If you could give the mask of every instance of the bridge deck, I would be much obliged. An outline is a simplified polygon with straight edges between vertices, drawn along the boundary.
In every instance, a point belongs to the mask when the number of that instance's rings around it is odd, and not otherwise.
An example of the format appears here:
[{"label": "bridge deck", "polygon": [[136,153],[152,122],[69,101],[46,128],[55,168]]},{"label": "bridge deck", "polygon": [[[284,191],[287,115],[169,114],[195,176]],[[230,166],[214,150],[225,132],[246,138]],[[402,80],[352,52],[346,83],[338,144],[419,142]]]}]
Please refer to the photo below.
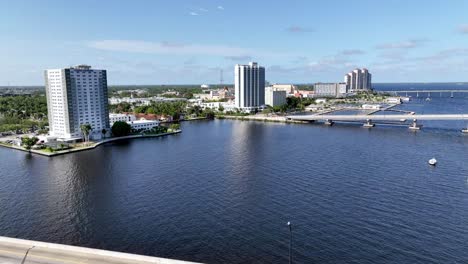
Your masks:
[{"label": "bridge deck", "polygon": [[382,91],[378,91],[376,92],[391,93],[433,93],[431,92],[438,93],[445,93],[443,92],[452,93],[468,93],[468,89],[463,89],[465,90],[398,90]]},{"label": "bridge deck", "polygon": [[3,237],[0,237],[0,263],[47,264],[92,264],[96,263],[107,264],[186,264],[194,263],[176,260],[130,254],[94,249],[79,247],[56,244],[26,240]]},{"label": "bridge deck", "polygon": [[468,114],[418,114],[412,115],[404,114],[398,115],[399,114],[395,115],[313,115],[291,116],[287,116],[288,119],[296,120],[309,121],[323,120],[346,121],[361,121],[372,120],[376,121],[381,120],[387,120],[398,121],[403,119],[408,120],[414,120],[412,119],[421,120],[468,120]]}]

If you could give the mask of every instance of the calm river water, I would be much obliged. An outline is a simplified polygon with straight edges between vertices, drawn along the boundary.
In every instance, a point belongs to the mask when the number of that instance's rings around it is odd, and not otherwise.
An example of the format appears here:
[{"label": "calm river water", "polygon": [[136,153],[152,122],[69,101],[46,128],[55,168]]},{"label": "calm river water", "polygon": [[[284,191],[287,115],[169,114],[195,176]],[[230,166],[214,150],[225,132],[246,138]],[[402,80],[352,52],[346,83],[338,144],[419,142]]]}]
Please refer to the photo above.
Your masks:
[{"label": "calm river water", "polygon": [[[423,130],[415,133],[405,128],[383,127],[367,129],[354,125],[338,125],[331,127],[311,124],[301,125],[222,120],[183,123],[183,134],[153,139],[142,139],[105,145],[91,151],[50,158],[42,157],[0,147],[0,235],[210,263],[288,263],[288,221],[293,222],[293,252],[295,263],[443,263],[468,262],[468,135],[461,135],[462,122],[445,124],[430,121]],[[467,98],[435,98],[431,101],[417,100],[401,108],[429,112],[435,109],[451,109],[456,113],[468,111]],[[428,166],[427,161],[434,156],[439,160],[437,167]]]}]

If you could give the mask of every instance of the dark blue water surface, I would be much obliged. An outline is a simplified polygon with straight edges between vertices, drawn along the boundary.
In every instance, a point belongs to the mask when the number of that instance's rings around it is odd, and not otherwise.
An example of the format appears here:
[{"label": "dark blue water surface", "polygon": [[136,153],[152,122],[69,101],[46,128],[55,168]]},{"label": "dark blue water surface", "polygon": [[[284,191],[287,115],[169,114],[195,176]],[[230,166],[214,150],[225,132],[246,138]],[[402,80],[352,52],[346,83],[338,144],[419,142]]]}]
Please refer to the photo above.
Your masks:
[{"label": "dark blue water surface", "polygon": [[[141,139],[105,145],[90,151],[48,158],[0,148],[0,235],[210,263],[288,263],[288,220],[293,223],[293,253],[296,263],[468,263],[468,135],[461,135],[462,122],[427,123],[423,130],[415,133],[404,127],[377,127],[369,130],[356,125],[337,125],[330,127],[314,124],[286,124],[222,120],[182,123],[183,134],[153,139]],[[431,101],[415,100],[400,107],[426,113],[440,111],[453,113],[468,112],[468,98],[435,98]],[[437,167],[431,167],[426,163],[433,156],[439,160]]]}]

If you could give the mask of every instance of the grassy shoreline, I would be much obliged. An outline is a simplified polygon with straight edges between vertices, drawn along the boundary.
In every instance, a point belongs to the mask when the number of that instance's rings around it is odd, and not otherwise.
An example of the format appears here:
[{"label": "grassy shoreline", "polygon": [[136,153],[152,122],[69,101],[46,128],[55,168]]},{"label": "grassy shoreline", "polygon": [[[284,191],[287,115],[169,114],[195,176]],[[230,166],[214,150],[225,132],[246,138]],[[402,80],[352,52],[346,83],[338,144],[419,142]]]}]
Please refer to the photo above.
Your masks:
[{"label": "grassy shoreline", "polygon": [[0,146],[3,147],[22,151],[40,155],[50,157],[72,153],[89,150],[93,149],[99,146],[104,144],[122,140],[142,138],[147,138],[160,137],[170,135],[182,133],[181,129],[176,131],[157,134],[133,135],[106,139],[102,141],[94,143],[91,145],[82,147],[59,151],[51,152],[40,150],[26,150],[25,148],[0,142]]}]

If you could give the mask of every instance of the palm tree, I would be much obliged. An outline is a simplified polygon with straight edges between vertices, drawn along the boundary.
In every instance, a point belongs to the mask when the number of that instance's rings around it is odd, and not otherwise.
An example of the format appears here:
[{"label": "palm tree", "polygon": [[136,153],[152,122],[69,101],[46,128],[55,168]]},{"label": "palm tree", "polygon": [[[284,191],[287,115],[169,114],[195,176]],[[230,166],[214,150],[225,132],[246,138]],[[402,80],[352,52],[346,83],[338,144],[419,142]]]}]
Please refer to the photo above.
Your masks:
[{"label": "palm tree", "polygon": [[104,127],[101,131],[103,138],[104,139],[107,132],[107,131]]},{"label": "palm tree", "polygon": [[80,127],[82,133],[84,137],[85,142],[89,141],[89,134],[91,130],[92,132],[92,128],[90,124],[81,124]]}]

